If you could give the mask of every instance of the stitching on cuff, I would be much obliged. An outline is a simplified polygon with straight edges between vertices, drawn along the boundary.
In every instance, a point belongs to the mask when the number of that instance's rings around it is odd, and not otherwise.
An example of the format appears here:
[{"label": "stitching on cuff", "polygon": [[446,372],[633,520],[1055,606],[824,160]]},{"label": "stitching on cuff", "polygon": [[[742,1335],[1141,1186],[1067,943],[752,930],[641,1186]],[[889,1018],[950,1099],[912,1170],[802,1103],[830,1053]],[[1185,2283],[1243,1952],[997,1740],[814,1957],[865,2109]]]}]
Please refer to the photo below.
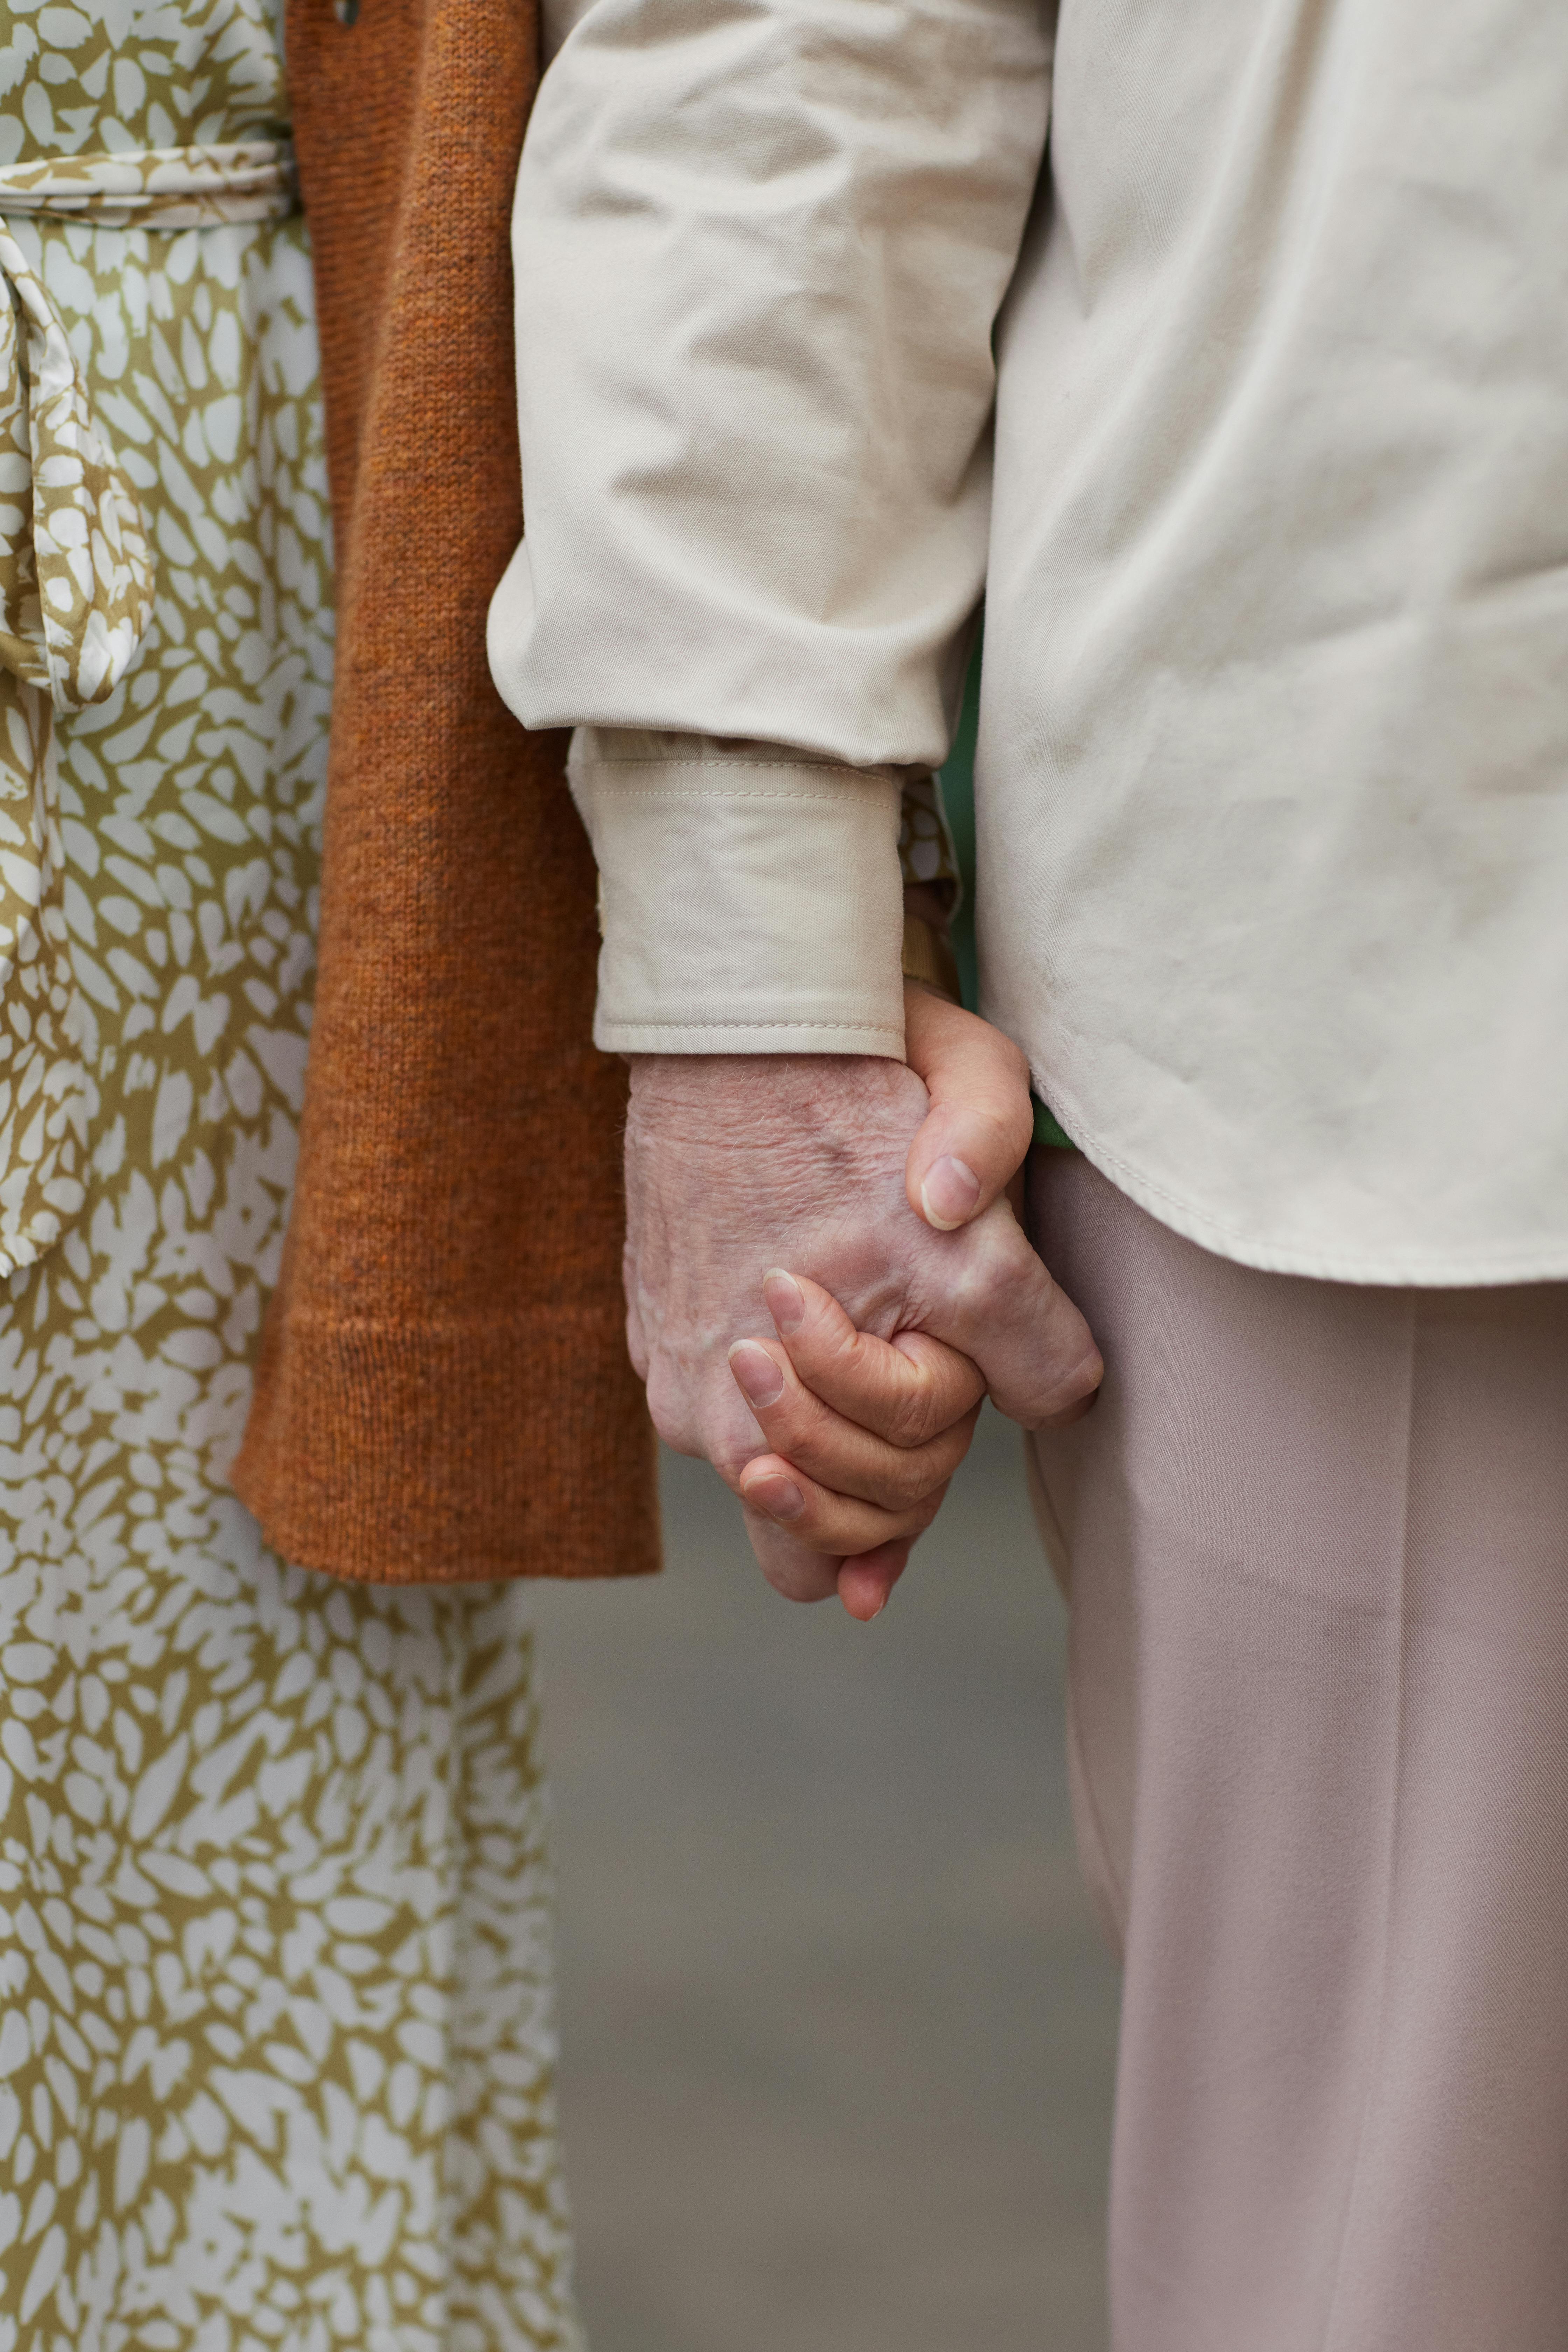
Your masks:
[{"label": "stitching on cuff", "polygon": [[786,1029],[852,1031],[869,1035],[895,1036],[900,1034],[897,1029],[879,1024],[861,1021],[805,1021],[788,1018],[757,1018],[735,1021],[702,1021],[677,1018],[630,1019],[610,1013],[600,1013],[605,1027],[616,1029],[731,1030]]},{"label": "stitching on cuff", "polygon": [[700,788],[638,787],[618,785],[612,788],[616,798],[646,798],[658,800],[702,801],[723,803],[742,801],[796,801],[844,805],[846,797],[842,793],[797,791],[705,791]]},{"label": "stitching on cuff", "polygon": [[574,763],[585,770],[624,766],[703,770],[720,768],[737,768],[774,770],[803,769],[827,773],[840,773],[859,781],[901,785],[901,773],[892,763],[880,763],[863,769],[849,762],[796,758],[768,760],[728,756],[712,760],[663,759],[645,755],[619,757],[584,754]]}]

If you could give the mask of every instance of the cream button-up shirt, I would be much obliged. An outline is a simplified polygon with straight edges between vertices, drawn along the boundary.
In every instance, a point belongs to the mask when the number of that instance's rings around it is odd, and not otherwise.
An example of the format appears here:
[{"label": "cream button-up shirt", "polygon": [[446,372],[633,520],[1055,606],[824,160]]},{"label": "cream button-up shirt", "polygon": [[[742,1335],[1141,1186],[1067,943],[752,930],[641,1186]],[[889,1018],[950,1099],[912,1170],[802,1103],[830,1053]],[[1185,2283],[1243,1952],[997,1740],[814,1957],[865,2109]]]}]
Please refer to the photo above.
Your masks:
[{"label": "cream button-up shirt", "polygon": [[988,614],[977,802],[984,1010],[1017,1039],[1061,1124],[1117,1183],[1176,1230],[1247,1264],[1353,1280],[1463,1284],[1568,1276],[1568,21],[1560,0],[591,0],[546,73],[525,145],[514,218],[526,535],[493,604],[492,667],[525,722],[580,726],[574,776],[605,885],[599,1042],[622,1050],[898,1050],[896,798],[903,772],[942,759],[979,596]]}]

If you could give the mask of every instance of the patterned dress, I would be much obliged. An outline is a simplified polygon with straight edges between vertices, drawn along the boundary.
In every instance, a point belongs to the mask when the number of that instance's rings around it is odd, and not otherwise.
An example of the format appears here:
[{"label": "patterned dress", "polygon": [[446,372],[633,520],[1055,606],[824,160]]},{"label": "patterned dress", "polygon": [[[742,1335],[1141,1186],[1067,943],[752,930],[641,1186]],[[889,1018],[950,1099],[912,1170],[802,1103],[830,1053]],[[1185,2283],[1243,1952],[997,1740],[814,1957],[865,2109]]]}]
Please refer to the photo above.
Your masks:
[{"label": "patterned dress", "polygon": [[268,0],[100,0],[91,7],[0,5],[0,2352],[228,2352],[260,2344],[289,2352],[474,2352],[576,2345],[552,2111],[549,1901],[528,1616],[518,1588],[382,1592],[337,1586],[273,1558],[226,1485],[286,1220],[307,1039],[331,646],[330,560],[307,235],[289,194],[279,27]]}]

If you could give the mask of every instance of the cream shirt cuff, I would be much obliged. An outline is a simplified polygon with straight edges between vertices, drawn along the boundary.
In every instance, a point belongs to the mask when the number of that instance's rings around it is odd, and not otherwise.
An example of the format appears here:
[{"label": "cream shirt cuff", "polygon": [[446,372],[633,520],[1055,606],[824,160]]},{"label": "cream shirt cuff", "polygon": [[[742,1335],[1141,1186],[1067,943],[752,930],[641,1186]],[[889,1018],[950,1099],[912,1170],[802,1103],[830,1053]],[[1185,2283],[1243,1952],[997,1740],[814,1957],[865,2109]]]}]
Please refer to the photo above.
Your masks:
[{"label": "cream shirt cuff", "polygon": [[599,865],[602,945],[594,1042],[606,1051],[653,1053],[826,1052],[903,1058],[902,898],[899,856],[901,770],[856,770],[774,745],[664,732],[580,727],[574,735],[567,772]]}]

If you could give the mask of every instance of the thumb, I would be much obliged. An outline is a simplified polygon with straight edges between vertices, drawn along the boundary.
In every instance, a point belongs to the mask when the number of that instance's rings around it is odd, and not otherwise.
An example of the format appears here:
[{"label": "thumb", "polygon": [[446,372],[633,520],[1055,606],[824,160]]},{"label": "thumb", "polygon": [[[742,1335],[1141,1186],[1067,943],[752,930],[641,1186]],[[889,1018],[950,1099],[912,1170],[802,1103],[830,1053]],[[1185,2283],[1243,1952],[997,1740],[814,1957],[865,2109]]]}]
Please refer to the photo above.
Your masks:
[{"label": "thumb", "polygon": [[995,1201],[1022,1163],[1034,1134],[1027,1066],[1019,1049],[1000,1031],[916,982],[905,990],[906,1055],[910,1066],[925,1084],[931,1100],[929,1112],[910,1146],[906,1163],[906,1194],[917,1215],[935,1229],[947,1232],[970,1223]]}]

